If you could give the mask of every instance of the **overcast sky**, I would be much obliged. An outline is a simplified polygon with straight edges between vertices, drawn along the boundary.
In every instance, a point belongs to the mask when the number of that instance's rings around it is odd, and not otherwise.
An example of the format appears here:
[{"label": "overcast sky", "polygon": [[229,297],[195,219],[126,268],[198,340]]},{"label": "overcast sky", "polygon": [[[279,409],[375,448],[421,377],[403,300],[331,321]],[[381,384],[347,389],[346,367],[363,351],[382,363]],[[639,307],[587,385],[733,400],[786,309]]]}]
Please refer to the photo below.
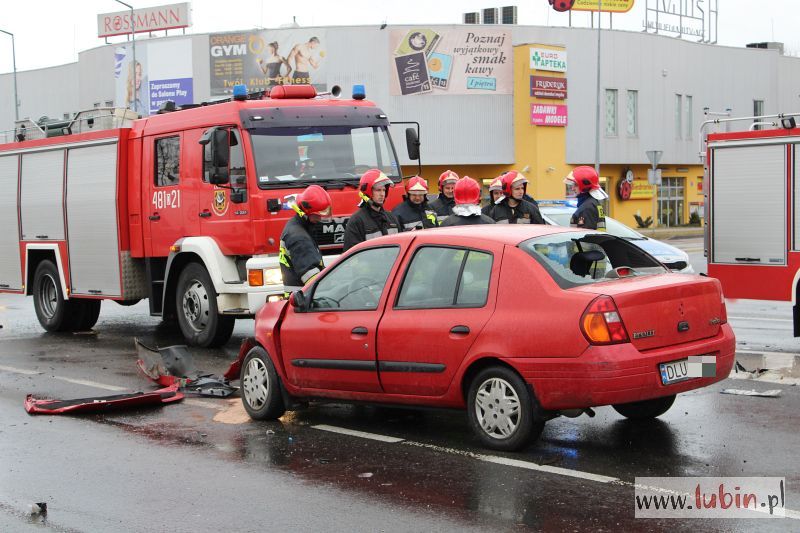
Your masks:
[{"label": "overcast sky", "polygon": [[[241,30],[259,27],[274,28],[292,21],[294,16],[300,26],[333,25],[403,24],[445,24],[460,23],[462,12],[506,5],[518,5],[518,24],[567,26],[568,16],[551,10],[546,0],[301,0],[193,0],[192,5],[192,26],[187,32],[196,33]],[[15,33],[17,70],[42,68],[77,61],[79,51],[103,45],[105,40],[97,38],[97,14],[119,11],[125,8],[112,0],[5,0],[1,6],[0,29]],[[800,0],[719,0],[719,45],[743,46],[750,42],[772,40],[784,42],[789,54],[800,54]],[[631,13],[614,15],[614,29],[642,30],[646,0],[637,0]],[[12,68],[11,38],[0,33],[0,72],[10,72]],[[167,4],[169,0],[126,0],[136,8]],[[574,13],[572,25],[589,26],[589,13]],[[706,6],[715,0],[703,0]],[[125,41],[118,37],[109,42]],[[604,28],[609,23],[604,15]]]}]

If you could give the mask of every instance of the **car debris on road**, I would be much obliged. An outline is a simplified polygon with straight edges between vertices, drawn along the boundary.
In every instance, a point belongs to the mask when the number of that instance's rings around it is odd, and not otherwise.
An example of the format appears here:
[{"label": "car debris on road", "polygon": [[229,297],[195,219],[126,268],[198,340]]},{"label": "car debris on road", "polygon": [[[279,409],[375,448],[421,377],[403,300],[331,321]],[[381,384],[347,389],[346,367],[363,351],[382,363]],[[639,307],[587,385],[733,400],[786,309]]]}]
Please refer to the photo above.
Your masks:
[{"label": "car debris on road", "polygon": [[30,414],[51,414],[94,413],[120,409],[144,407],[171,403],[182,400],[184,396],[176,383],[171,386],[148,392],[139,392],[65,400],[37,398],[31,394],[27,395],[24,404],[26,412]]},{"label": "car debris on road", "polygon": [[736,389],[725,389],[720,392],[723,394],[740,395],[744,396],[765,397],[776,398],[782,393],[779,389],[764,391],[746,390]]},{"label": "car debris on road", "polygon": [[162,386],[177,384],[183,393],[194,394],[209,397],[227,397],[235,393],[238,389],[229,384],[229,379],[200,371],[195,368],[193,358],[187,346],[183,345],[175,345],[162,348],[148,347],[137,338],[133,338],[138,356],[137,367],[150,380]]}]

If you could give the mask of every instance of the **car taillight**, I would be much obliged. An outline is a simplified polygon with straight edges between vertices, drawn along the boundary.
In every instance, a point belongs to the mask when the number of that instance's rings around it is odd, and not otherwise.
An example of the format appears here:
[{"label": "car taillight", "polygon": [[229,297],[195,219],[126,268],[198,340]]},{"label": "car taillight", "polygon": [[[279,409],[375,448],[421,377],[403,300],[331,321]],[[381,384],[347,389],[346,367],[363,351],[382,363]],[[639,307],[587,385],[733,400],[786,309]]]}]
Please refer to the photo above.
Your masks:
[{"label": "car taillight", "polygon": [[591,344],[602,345],[615,344],[629,342],[629,337],[614,301],[610,296],[602,295],[592,301],[584,312],[581,318],[581,329],[584,335]]}]

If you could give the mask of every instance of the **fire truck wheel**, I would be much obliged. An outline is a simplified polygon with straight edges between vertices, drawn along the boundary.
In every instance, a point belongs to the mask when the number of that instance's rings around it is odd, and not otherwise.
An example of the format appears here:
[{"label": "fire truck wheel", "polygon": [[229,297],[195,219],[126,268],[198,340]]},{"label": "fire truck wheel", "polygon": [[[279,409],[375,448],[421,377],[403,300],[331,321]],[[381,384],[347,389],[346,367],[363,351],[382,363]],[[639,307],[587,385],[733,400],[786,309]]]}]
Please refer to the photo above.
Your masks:
[{"label": "fire truck wheel", "polygon": [[51,332],[66,331],[71,331],[74,325],[71,318],[74,310],[78,307],[70,300],[65,300],[62,293],[59,274],[55,264],[49,260],[43,260],[37,267],[34,276],[33,289],[34,307],[38,320],[44,329]]},{"label": "fire truck wheel", "polygon": [[96,323],[99,317],[101,305],[101,300],[89,299],[74,299],[69,302],[72,309],[69,320],[70,324],[69,330],[74,331],[85,331],[91,329]]},{"label": "fire truck wheel", "polygon": [[236,318],[218,314],[216,298],[217,294],[206,270],[203,266],[197,263],[189,263],[183,270],[179,276],[176,295],[176,311],[180,328],[189,345],[205,347],[218,347],[224,345],[229,339],[232,333]]}]

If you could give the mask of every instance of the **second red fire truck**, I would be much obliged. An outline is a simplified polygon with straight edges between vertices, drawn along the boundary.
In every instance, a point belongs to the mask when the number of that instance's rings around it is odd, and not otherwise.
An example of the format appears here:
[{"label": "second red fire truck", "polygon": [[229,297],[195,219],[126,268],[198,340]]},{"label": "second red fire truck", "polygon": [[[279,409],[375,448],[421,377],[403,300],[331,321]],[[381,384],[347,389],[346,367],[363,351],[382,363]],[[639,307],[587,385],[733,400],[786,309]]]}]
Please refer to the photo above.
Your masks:
[{"label": "second red fire truck", "polygon": [[[229,340],[236,318],[251,317],[268,298],[284,294],[277,255],[280,233],[293,212],[286,201],[312,182],[327,188],[333,200],[334,223],[321,225],[316,237],[322,249],[334,253],[340,250],[347,218],[358,207],[357,182],[363,171],[377,167],[399,184],[402,175],[390,134],[388,117],[364,96],[363,87],[355,86],[352,99],[318,96],[312,86],[281,86],[262,98],[239,91],[230,101],[172,109],[140,120],[129,111],[110,109],[82,113],[55,129],[40,130],[34,123],[16,125],[13,141],[0,146],[0,291],[32,295],[38,320],[47,331],[85,330],[96,324],[102,299],[129,306],[147,297],[151,314],[176,320],[188,343],[200,346],[218,346]],[[405,133],[411,159],[418,159],[418,132],[410,127]],[[400,194],[389,194],[388,208],[400,201]]]}]

